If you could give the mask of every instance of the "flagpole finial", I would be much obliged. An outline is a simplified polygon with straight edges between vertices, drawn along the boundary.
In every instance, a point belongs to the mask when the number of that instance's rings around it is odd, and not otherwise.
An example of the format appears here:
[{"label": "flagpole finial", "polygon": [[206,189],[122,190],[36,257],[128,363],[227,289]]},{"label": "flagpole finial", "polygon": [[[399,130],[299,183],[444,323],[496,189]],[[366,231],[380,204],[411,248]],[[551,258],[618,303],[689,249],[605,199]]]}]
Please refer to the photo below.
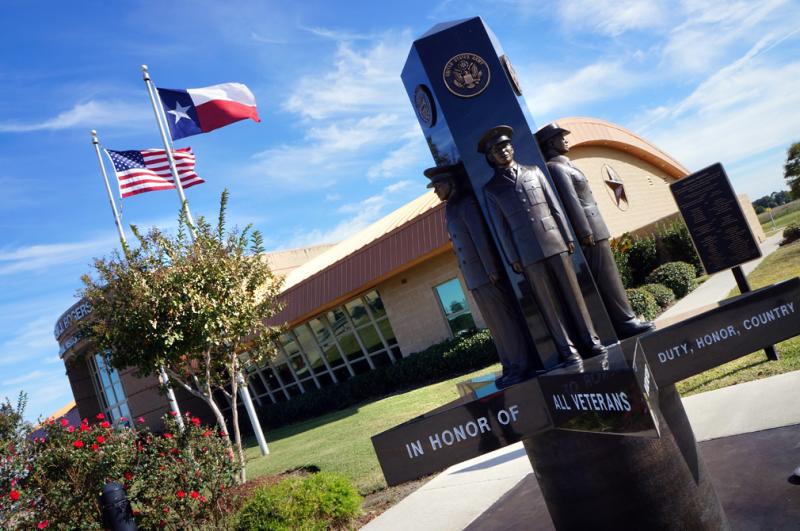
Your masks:
[{"label": "flagpole finial", "polygon": [[145,81],[149,80],[149,74],[148,67],[146,64],[142,64],[141,67],[142,73],[143,71],[143,76]]},{"label": "flagpole finial", "polygon": [[97,144],[98,143],[97,134],[96,130],[91,130],[91,134],[93,143]]}]

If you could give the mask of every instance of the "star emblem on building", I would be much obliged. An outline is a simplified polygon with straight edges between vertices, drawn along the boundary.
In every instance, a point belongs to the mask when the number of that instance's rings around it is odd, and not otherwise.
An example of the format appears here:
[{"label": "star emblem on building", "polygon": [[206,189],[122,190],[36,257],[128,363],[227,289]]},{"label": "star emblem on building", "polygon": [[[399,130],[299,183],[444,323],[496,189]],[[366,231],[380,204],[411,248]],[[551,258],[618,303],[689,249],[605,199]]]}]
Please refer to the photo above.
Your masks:
[{"label": "star emblem on building", "polygon": [[623,181],[612,167],[607,164],[603,166],[603,177],[612,198],[615,202],[616,206],[621,210],[627,210],[629,204]]}]

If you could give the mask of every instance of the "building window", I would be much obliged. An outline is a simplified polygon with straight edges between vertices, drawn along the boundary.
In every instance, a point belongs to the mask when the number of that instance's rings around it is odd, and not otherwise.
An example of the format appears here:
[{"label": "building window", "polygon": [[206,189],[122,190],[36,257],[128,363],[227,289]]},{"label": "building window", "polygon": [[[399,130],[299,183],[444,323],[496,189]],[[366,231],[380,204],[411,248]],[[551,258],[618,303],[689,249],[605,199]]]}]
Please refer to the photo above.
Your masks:
[{"label": "building window", "polygon": [[458,336],[469,331],[474,330],[476,326],[460,283],[458,279],[455,278],[439,285],[434,288],[453,336]]},{"label": "building window", "polygon": [[[273,401],[279,401],[313,389],[341,382],[357,374],[369,371],[377,367],[394,363],[401,355],[400,349],[379,294],[374,290],[319,315],[283,334],[276,345],[279,352],[278,358],[271,363],[256,367],[248,367],[248,377],[255,396],[260,398],[268,396]],[[257,377],[262,380],[254,382]]]},{"label": "building window", "polygon": [[106,357],[103,353],[96,353],[89,361],[97,396],[104,414],[115,424],[121,423],[130,424],[131,416],[126,397],[119,376],[119,372],[108,364]]}]

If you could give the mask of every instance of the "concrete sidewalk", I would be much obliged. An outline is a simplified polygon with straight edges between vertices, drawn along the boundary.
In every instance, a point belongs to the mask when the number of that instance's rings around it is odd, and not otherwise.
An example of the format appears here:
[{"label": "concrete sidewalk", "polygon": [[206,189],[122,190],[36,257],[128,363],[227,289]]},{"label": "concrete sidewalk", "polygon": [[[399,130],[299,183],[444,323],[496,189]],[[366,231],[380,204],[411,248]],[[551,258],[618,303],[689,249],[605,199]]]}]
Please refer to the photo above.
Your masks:
[{"label": "concrete sidewalk", "polygon": [[[502,496],[533,471],[521,442],[502,449],[451,467],[391,508],[363,528],[370,531],[407,529],[412,527],[416,530],[447,531],[463,529],[487,510]],[[789,373],[695,395],[684,399],[683,403],[698,442],[706,440],[786,426],[800,424],[800,402],[797,398],[797,391],[800,387],[800,371]]]},{"label": "concrete sidewalk", "polygon": [[[364,527],[368,531],[409,529],[445,531],[463,529],[491,507],[495,502],[533,471],[521,442],[450,467]],[[800,401],[795,398],[800,387],[800,370],[688,397],[683,402],[697,440],[701,441],[796,424],[800,424]],[[657,324],[666,326],[683,314],[692,313],[726,297],[736,284],[733,275],[727,270],[714,275],[658,319]],[[762,243],[762,253],[765,258],[777,249],[781,236],[775,235]],[[746,274],[751,272],[764,258],[742,265]]]},{"label": "concrete sidewalk", "polygon": [[[658,317],[655,321],[657,325],[666,326],[685,314],[694,313],[699,310],[716,304],[716,302],[727,298],[730,291],[736,287],[736,282],[732,273],[725,269],[713,275],[695,290],[679,301]],[[745,263],[741,267],[746,275],[756,268],[766,257],[778,249],[782,236],[782,232],[768,238],[761,244],[762,258]]]}]

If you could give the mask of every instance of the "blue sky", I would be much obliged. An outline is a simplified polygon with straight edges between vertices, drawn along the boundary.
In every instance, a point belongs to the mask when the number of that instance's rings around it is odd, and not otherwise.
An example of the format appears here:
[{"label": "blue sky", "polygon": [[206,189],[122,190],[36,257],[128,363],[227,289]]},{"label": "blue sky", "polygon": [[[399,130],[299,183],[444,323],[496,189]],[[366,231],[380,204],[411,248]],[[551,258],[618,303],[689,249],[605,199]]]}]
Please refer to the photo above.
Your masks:
[{"label": "blue sky", "polygon": [[[514,63],[536,124],[567,116],[593,116],[621,124],[648,139],[693,170],[722,160],[738,190],[754,198],[784,187],[782,165],[789,142],[800,140],[800,5],[797,1],[725,2],[712,0],[688,2],[575,0],[569,2],[508,0],[398,2],[132,2],[38,3],[7,1],[0,26],[0,81],[3,87],[0,112],[0,396],[14,397],[22,388],[30,393],[29,418],[53,411],[72,398],[52,330],[57,317],[71,304],[92,258],[119,246],[88,132],[97,128],[102,143],[113,150],[161,147],[138,65],[147,62],[156,85],[169,88],[191,88],[231,81],[246,83],[256,95],[262,123],[244,122],[175,143],[194,148],[198,171],[207,183],[186,191],[194,215],[213,215],[222,188],[231,189],[230,217],[238,224],[252,222],[265,233],[269,249],[288,248],[342,239],[425,191],[421,170],[433,164],[399,77],[412,41],[437,22],[482,15]],[[164,191],[131,197],[122,203],[124,224],[172,226],[179,205],[175,192]]]}]

